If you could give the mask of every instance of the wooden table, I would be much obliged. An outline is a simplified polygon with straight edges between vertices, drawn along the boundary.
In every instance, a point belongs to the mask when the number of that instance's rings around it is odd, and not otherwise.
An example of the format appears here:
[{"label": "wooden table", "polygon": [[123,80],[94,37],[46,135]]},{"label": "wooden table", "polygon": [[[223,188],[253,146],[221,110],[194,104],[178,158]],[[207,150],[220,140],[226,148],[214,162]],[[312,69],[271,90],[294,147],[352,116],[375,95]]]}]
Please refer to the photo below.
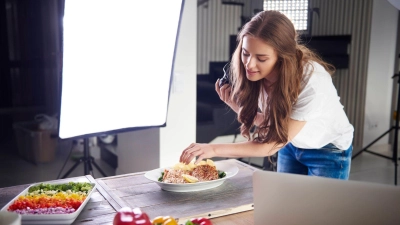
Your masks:
[{"label": "wooden table", "polygon": [[[88,203],[73,224],[112,224],[113,219],[115,214],[121,207],[128,206],[132,208],[139,207],[148,214],[150,218],[169,215],[179,219],[179,224],[184,224],[189,218],[201,216],[210,218],[215,225],[231,224],[244,225],[254,224],[253,217],[253,200],[252,173],[257,169],[234,159],[224,160],[224,163],[229,163],[238,167],[239,171],[237,175],[225,181],[221,186],[207,190],[192,192],[170,192],[162,190],[157,184],[149,180],[144,177],[145,172],[134,173],[100,178],[96,179],[89,175],[78,177],[63,179],[66,181],[83,181],[96,182],[97,186],[96,190],[92,195]],[[0,188],[0,209],[27,187],[31,184],[22,185],[4,188]]]}]

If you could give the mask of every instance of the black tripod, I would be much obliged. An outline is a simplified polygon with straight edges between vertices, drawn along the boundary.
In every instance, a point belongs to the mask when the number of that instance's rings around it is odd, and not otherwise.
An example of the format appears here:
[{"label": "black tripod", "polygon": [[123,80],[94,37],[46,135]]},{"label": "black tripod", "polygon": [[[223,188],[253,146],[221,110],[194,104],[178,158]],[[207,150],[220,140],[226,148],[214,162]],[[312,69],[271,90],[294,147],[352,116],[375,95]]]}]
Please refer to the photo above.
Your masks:
[{"label": "black tripod", "polygon": [[96,163],[94,159],[90,154],[89,149],[89,142],[88,138],[84,138],[84,146],[83,153],[84,153],[83,157],[79,158],[79,160],[66,172],[62,178],[66,178],[79,164],[83,162],[84,164],[84,175],[90,175],[90,172],[93,172],[92,163],[100,173],[105,177],[106,177],[106,175],[102,170]]},{"label": "black tripod", "polygon": [[[398,132],[399,128],[400,100],[400,89],[399,85],[398,86],[397,105],[395,122],[395,126],[393,126],[376,139],[369,144],[364,148],[352,157],[352,159],[356,158],[358,155],[365,151],[374,155],[389,159],[393,161],[395,166],[394,184],[397,185],[397,178],[398,158]],[[370,147],[379,140],[387,134],[391,132],[393,129],[394,131],[394,139],[392,157],[391,157],[367,150]],[[400,71],[399,74],[396,74],[391,77],[394,78],[398,77],[397,79],[397,83],[399,84],[400,82]]]}]

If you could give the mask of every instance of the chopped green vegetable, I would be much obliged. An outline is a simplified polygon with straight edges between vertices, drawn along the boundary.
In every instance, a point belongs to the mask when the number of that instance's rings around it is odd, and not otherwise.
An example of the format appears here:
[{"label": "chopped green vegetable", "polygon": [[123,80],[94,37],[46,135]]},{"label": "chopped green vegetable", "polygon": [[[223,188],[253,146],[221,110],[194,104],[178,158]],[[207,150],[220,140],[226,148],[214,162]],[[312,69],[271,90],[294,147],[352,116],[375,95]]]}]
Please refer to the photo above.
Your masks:
[{"label": "chopped green vegetable", "polygon": [[41,184],[30,187],[28,191],[30,193],[36,191],[41,191],[39,190],[46,191],[59,191],[57,192],[70,190],[72,191],[79,192],[79,191],[87,193],[92,189],[92,185],[90,183],[86,182],[68,182],[70,183],[60,184],[55,184],[41,183]]},{"label": "chopped green vegetable", "polygon": [[218,170],[218,175],[220,179],[225,177],[226,175],[227,174],[223,171]]},{"label": "chopped green vegetable", "polygon": [[159,182],[162,182],[163,180],[164,172],[161,172],[161,175],[158,179]]}]

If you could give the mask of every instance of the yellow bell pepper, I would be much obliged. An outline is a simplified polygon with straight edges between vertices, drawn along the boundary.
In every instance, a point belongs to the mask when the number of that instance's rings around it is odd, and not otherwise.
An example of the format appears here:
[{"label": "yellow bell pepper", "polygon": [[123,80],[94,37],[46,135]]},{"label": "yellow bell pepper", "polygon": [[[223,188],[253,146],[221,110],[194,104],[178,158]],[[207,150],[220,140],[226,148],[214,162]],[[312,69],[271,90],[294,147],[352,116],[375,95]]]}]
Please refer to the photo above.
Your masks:
[{"label": "yellow bell pepper", "polygon": [[159,217],[155,217],[152,221],[152,224],[155,225],[178,225],[177,221],[172,217],[170,216],[157,216]]}]

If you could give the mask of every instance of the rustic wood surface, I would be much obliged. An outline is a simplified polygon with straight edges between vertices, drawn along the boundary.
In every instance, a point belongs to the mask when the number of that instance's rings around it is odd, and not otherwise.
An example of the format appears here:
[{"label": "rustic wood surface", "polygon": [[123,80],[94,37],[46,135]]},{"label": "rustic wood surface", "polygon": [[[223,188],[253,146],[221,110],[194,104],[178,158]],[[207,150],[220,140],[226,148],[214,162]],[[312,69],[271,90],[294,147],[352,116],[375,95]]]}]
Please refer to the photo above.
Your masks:
[{"label": "rustic wood surface", "polygon": [[215,218],[211,219],[213,225],[250,225],[254,224],[254,212],[253,210],[251,211],[247,211],[243,212]]},{"label": "rustic wood surface", "polygon": [[[86,225],[97,224],[112,224],[115,213],[122,207],[126,206],[133,207],[139,207],[151,217],[170,215],[178,219],[180,224],[184,224],[189,218],[201,216],[210,218],[214,225],[245,225],[254,224],[253,217],[252,174],[257,168],[252,167],[237,160],[231,159],[224,162],[231,163],[239,168],[239,173],[235,176],[226,180],[221,186],[207,190],[192,192],[181,193],[164,191],[155,183],[149,180],[144,177],[145,172],[120,175],[95,179],[91,175],[64,179],[66,182],[71,181],[87,181],[97,183],[96,190],[91,196],[91,198],[83,210],[73,224],[82,224]],[[22,185],[4,188],[0,188],[0,209],[5,205],[31,184]]]},{"label": "rustic wood surface", "polygon": [[224,160],[224,163],[228,163],[238,167],[239,171],[237,175],[226,180],[221,186],[207,190],[191,192],[171,192],[162,190],[157,184],[144,177],[145,172],[100,178],[96,180],[114,200],[116,204],[115,208],[119,207],[128,206],[132,208],[139,207],[148,214],[150,218],[162,215],[168,215],[178,219],[180,224],[190,218],[201,216],[201,217],[214,218],[237,213],[253,210],[252,174],[257,169],[234,159]]}]

